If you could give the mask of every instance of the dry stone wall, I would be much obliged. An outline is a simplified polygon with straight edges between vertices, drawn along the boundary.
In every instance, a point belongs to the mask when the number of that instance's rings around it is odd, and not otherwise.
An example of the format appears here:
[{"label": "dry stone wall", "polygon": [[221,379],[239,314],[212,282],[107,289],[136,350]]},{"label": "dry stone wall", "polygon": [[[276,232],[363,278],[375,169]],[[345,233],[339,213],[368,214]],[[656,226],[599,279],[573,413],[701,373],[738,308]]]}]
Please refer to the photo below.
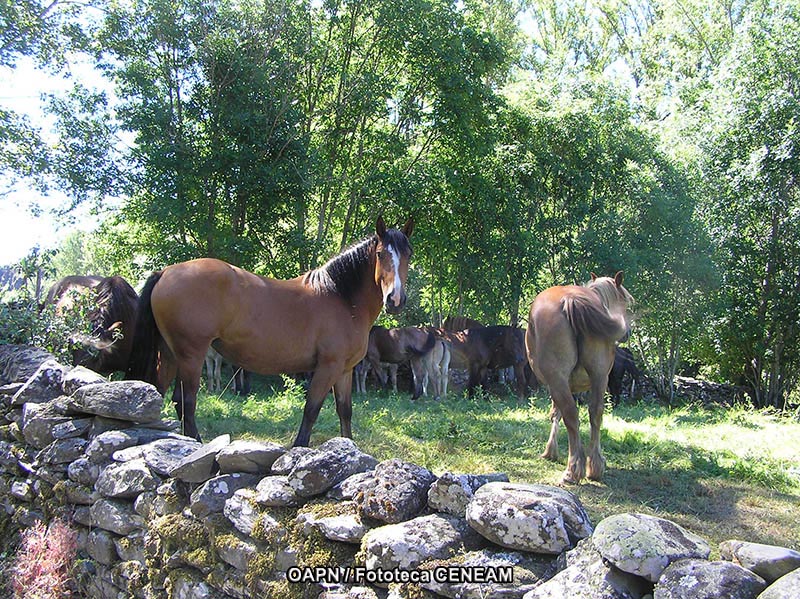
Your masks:
[{"label": "dry stone wall", "polygon": [[708,542],[670,521],[642,514],[618,514],[593,525],[579,500],[567,490],[548,486],[511,483],[505,475],[436,474],[397,458],[380,462],[347,439],[333,438],[314,448],[287,449],[274,443],[230,439],[227,434],[203,444],[179,434],[177,422],[160,419],[162,399],[152,386],[137,381],[109,382],[88,370],[63,366],[45,352],[30,347],[0,346],[0,404],[7,423],[0,427],[0,523],[6,531],[61,517],[79,531],[79,583],[84,596],[102,598],[238,599],[515,598],[667,599],[715,597],[773,599],[800,598],[800,554],[788,549],[731,540],[719,548],[724,561],[709,561]]}]

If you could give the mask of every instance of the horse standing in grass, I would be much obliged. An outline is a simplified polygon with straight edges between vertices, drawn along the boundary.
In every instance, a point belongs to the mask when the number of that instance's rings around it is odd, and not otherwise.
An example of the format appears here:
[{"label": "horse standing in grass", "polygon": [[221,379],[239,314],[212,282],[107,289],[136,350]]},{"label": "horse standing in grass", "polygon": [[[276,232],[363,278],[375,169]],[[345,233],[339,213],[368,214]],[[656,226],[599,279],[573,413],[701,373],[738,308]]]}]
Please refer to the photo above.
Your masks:
[{"label": "horse standing in grass", "polygon": [[416,400],[423,392],[423,378],[425,373],[424,360],[427,355],[434,347],[436,339],[432,332],[418,327],[404,327],[388,329],[380,326],[373,326],[370,332],[366,360],[378,376],[383,386],[387,386],[387,377],[382,365],[387,364],[392,379],[393,389],[397,393],[396,373],[399,365],[406,362],[410,362],[413,378],[414,389],[411,400]]},{"label": "horse standing in grass", "polygon": [[333,387],[342,436],[351,437],[351,406],[352,368],[365,356],[370,328],[384,306],[389,313],[400,313],[406,301],[405,284],[412,250],[408,240],[414,225],[410,218],[403,230],[387,229],[382,218],[377,218],[376,233],[333,258],[324,265],[290,281],[261,277],[216,259],[200,259],[173,265],[150,276],[141,294],[139,326],[128,376],[154,383],[163,395],[174,378],[173,401],[186,434],[199,439],[195,418],[196,398],[206,350],[211,345],[227,360],[253,372],[268,374],[314,372],[308,389],[302,423],[293,445],[306,447],[324,399]]},{"label": "horse standing in grass", "polygon": [[[532,303],[525,341],[529,364],[539,381],[550,388],[552,403],[551,417],[552,423],[551,431],[543,457],[553,460],[558,460],[557,434],[559,418],[563,417],[569,440],[569,458],[563,481],[569,483],[578,483],[585,475],[594,480],[600,480],[604,474],[605,462],[600,449],[600,433],[608,376],[614,362],[616,342],[626,339],[630,333],[628,308],[634,299],[622,285],[624,274],[620,271],[613,278],[592,276],[592,281],[584,286],[556,286],[541,292]],[[572,394],[589,390],[590,441],[588,463],[580,440],[578,410]]]}]

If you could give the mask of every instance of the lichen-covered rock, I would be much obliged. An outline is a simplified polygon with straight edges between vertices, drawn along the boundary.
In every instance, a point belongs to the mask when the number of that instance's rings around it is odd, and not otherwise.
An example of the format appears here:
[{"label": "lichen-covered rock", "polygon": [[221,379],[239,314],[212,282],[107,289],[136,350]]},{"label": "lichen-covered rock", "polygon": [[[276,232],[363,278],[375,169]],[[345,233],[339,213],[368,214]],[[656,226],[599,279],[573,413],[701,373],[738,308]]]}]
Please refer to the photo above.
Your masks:
[{"label": "lichen-covered rock", "polygon": [[580,541],[576,547],[559,557],[558,561],[563,563],[563,567],[555,576],[524,595],[524,599],[640,599],[652,589],[652,585],[640,577],[622,571],[607,563],[593,545],[591,538],[587,538]]},{"label": "lichen-covered rock", "polygon": [[260,515],[255,499],[257,492],[252,489],[247,488],[237,490],[230,498],[225,501],[223,512],[225,516],[237,530],[246,535],[250,535]]},{"label": "lichen-covered rock", "polygon": [[447,559],[463,549],[477,549],[481,542],[479,536],[463,519],[443,514],[432,514],[397,524],[391,524],[370,530],[362,539],[361,548],[367,568],[373,570],[413,569],[429,559]]},{"label": "lichen-covered rock", "polygon": [[277,475],[288,475],[292,470],[301,458],[315,451],[313,448],[301,446],[291,448],[282,455],[276,459],[271,468],[271,473]]},{"label": "lichen-covered rock", "polygon": [[162,481],[153,474],[143,459],[119,463],[113,463],[102,470],[95,484],[95,489],[103,496],[113,498],[133,498],[142,493],[149,490],[155,490]]},{"label": "lichen-covered rock", "polygon": [[73,394],[78,388],[91,384],[98,384],[108,382],[105,378],[96,372],[83,366],[75,366],[66,373],[62,380],[62,390],[63,394],[68,396]]},{"label": "lichen-covered rock", "polygon": [[87,542],[86,551],[93,559],[101,564],[110,565],[117,561],[118,557],[115,545],[115,536],[109,532],[103,529],[94,529],[89,532]]},{"label": "lichen-covered rock", "polygon": [[6,383],[26,383],[31,376],[35,374],[41,365],[49,360],[55,360],[54,356],[44,350],[32,346],[8,344],[10,345],[0,345],[0,379]]},{"label": "lichen-covered rock", "polygon": [[502,473],[482,475],[462,474],[455,474],[447,472],[437,478],[430,488],[428,494],[428,505],[436,511],[453,515],[464,517],[467,506],[473,497],[476,490],[489,482],[509,482],[508,476]]},{"label": "lichen-covered rock", "polygon": [[263,478],[257,485],[255,501],[260,505],[266,507],[289,507],[301,505],[305,500],[296,494],[295,490],[289,485],[288,476],[284,475],[274,475]]},{"label": "lichen-covered rock", "polygon": [[189,494],[187,488],[187,484],[175,479],[169,479],[159,486],[156,490],[151,506],[153,513],[158,516],[180,513],[188,504],[189,500]]},{"label": "lichen-covered rock", "polygon": [[[93,436],[86,450],[87,457],[97,464],[108,460],[117,452],[136,446],[144,445],[160,439],[169,439],[184,440],[188,442],[195,442],[195,440],[168,430],[164,430],[145,427],[138,428],[134,427],[121,430],[108,430]],[[136,458],[142,457],[141,452],[136,450]]]},{"label": "lichen-covered rock", "polygon": [[43,449],[59,437],[54,436],[54,429],[58,425],[71,421],[71,418],[60,413],[57,398],[49,401],[40,403],[26,402],[22,408],[22,417],[20,425],[24,440],[29,444],[39,449]]},{"label": "lichen-covered rock", "polygon": [[99,476],[101,469],[100,465],[94,463],[87,458],[80,458],[70,463],[67,468],[67,476],[73,481],[91,487],[93,487]]},{"label": "lichen-covered rock", "polygon": [[378,464],[374,471],[374,484],[366,488],[354,498],[362,516],[389,523],[396,523],[411,519],[422,511],[427,504],[428,490],[436,478],[432,472],[420,466],[397,459],[390,459]]},{"label": "lichen-covered rock", "polygon": [[146,564],[146,557],[144,547],[144,542],[145,532],[140,529],[129,534],[125,537],[114,539],[115,547],[120,559],[124,561],[137,561],[142,564]]},{"label": "lichen-covered rock", "polygon": [[752,572],[734,563],[723,561],[712,561],[693,559],[683,559],[672,563],[662,572],[654,591],[654,599],[715,599],[721,597],[728,599],[755,599],[766,587],[764,580]]},{"label": "lichen-covered rock", "polygon": [[40,403],[49,401],[62,395],[62,381],[68,369],[52,358],[40,363],[38,368],[18,391],[11,397],[11,406],[22,406],[25,402]]},{"label": "lichen-covered rock", "polygon": [[359,492],[364,491],[375,485],[375,475],[374,470],[367,471],[355,474],[347,478],[330,489],[326,494],[327,498],[333,500],[353,500]]},{"label": "lichen-covered rock", "polygon": [[38,453],[36,459],[39,464],[59,464],[71,462],[83,456],[88,443],[85,439],[76,438],[70,439],[58,439],[54,441]]},{"label": "lichen-covered rock", "polygon": [[797,591],[800,589],[800,567],[783,576],[773,583],[763,592],[759,595],[757,599],[798,599],[800,592]]},{"label": "lichen-covered rock", "polygon": [[182,460],[202,446],[202,444],[191,438],[187,437],[182,439],[170,438],[160,439],[141,446],[142,456],[146,464],[156,473],[163,476],[167,476],[171,471],[175,469]]},{"label": "lichen-covered rock", "polygon": [[209,480],[195,490],[190,496],[190,510],[195,517],[202,518],[210,514],[222,512],[226,502],[237,490],[257,484],[258,477],[254,475],[236,473],[217,476]]},{"label": "lichen-covered rock", "polygon": [[710,553],[710,547],[705,540],[668,520],[643,514],[628,513],[611,516],[598,523],[592,538],[595,546],[602,556],[623,571],[641,576],[652,582],[656,582],[665,568],[671,563],[683,558],[692,558],[707,559]]},{"label": "lichen-covered rock", "polygon": [[288,476],[289,483],[299,496],[308,497],[321,494],[353,474],[373,469],[377,464],[377,460],[373,457],[362,452],[351,439],[337,437],[324,442],[315,450],[306,454],[298,460]]},{"label": "lichen-covered rock", "polygon": [[466,517],[470,525],[487,539],[503,547],[536,553],[557,554],[574,546],[577,541],[592,534],[592,528],[588,515],[577,497],[564,489],[542,485],[517,484],[493,482],[479,488],[466,508]]},{"label": "lichen-covered rock", "polygon": [[286,452],[285,448],[277,443],[246,440],[236,440],[225,447],[217,454],[216,459],[221,473],[232,473],[239,472],[255,474],[264,474],[269,473],[274,462]]},{"label": "lichen-covered rock", "polygon": [[[555,573],[554,558],[513,552],[502,552],[484,549],[460,555],[450,559],[431,562],[422,566],[423,569],[433,569],[435,574],[433,581],[422,583],[421,587],[434,592],[438,595],[452,599],[518,599],[550,578]],[[444,575],[452,572],[454,577],[464,575],[464,580],[447,579]]]},{"label": "lichen-covered rock", "polygon": [[224,434],[203,445],[181,460],[170,472],[170,476],[177,478],[185,482],[194,483],[206,482],[214,476],[217,471],[216,457],[219,452],[230,443],[230,434]]},{"label": "lichen-covered rock", "polygon": [[800,567],[800,552],[782,547],[748,542],[737,540],[729,540],[720,544],[720,554],[723,559],[736,563],[758,575],[770,584],[790,572]]},{"label": "lichen-covered rock", "polygon": [[223,561],[240,571],[246,572],[251,561],[258,553],[258,546],[253,542],[240,536],[232,534],[215,535],[214,544],[216,552]]},{"label": "lichen-covered rock", "polygon": [[67,402],[69,409],[81,414],[91,414],[121,420],[142,423],[148,423],[159,419],[164,400],[153,385],[140,381],[127,380],[92,384],[86,385],[79,388],[72,394]]},{"label": "lichen-covered rock", "polygon": [[62,423],[56,424],[53,428],[52,434],[55,439],[63,439],[76,437],[85,435],[91,427],[93,420],[89,418],[72,418],[67,421]]},{"label": "lichen-covered rock", "polygon": [[129,502],[102,498],[98,500],[91,506],[90,511],[92,525],[124,536],[128,535],[137,530],[143,529],[146,525],[145,519],[134,512],[133,505]]}]

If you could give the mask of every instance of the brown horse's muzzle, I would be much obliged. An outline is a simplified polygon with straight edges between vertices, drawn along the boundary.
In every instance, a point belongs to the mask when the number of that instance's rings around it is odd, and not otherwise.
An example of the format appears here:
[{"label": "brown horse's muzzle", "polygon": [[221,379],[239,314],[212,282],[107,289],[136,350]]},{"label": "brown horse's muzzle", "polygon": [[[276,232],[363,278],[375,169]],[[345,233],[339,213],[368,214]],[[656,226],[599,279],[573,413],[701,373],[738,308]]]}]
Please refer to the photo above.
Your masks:
[{"label": "brown horse's muzzle", "polygon": [[405,292],[401,290],[399,300],[397,303],[395,300],[394,293],[390,294],[385,298],[384,305],[386,312],[390,314],[399,314],[402,310],[406,303],[407,297]]}]

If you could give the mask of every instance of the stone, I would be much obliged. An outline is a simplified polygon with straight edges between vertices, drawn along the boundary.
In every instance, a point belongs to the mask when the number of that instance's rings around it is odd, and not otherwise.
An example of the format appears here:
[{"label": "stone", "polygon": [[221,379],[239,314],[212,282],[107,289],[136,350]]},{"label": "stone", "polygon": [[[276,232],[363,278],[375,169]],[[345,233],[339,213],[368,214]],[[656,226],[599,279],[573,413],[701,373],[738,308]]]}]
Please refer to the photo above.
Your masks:
[{"label": "stone", "polygon": [[93,559],[101,564],[110,565],[116,562],[118,558],[115,545],[115,536],[106,530],[100,529],[94,529],[89,532],[87,542],[86,551]]},{"label": "stone", "polygon": [[389,523],[396,523],[411,519],[422,511],[427,504],[428,490],[436,479],[435,475],[425,468],[397,459],[391,459],[378,464],[374,471],[374,484],[356,495],[355,500],[360,514],[365,517]]},{"label": "stone", "polygon": [[57,497],[63,497],[63,502],[78,505],[93,505],[97,500],[101,498],[100,494],[90,487],[78,483],[71,480],[65,480],[55,485],[54,490]]},{"label": "stone", "polygon": [[720,544],[720,554],[723,559],[736,563],[760,576],[769,584],[774,582],[783,576],[800,567],[800,552],[777,546],[734,540],[729,540]]},{"label": "stone", "polygon": [[0,379],[8,383],[25,383],[36,373],[42,364],[50,360],[55,361],[55,357],[48,352],[36,347],[24,345],[0,345]]},{"label": "stone", "polygon": [[443,514],[434,514],[395,524],[391,524],[370,530],[362,539],[361,549],[366,567],[371,570],[414,569],[422,563],[430,559],[448,559],[465,548],[469,550],[477,549],[481,542],[479,535],[463,519]]},{"label": "stone", "polygon": [[375,477],[374,470],[355,474],[347,478],[330,489],[326,494],[327,498],[338,501],[345,500],[352,500],[360,492],[366,490],[375,484]]},{"label": "stone", "polygon": [[226,446],[230,443],[230,434],[224,434],[203,445],[180,461],[176,466],[169,474],[174,477],[186,482],[193,483],[200,483],[205,482],[212,478],[217,471],[216,458],[217,454]]},{"label": "stone", "polygon": [[335,437],[320,445],[317,449],[301,457],[296,463],[289,475],[289,484],[299,496],[308,497],[321,494],[353,474],[373,469],[377,464],[377,459],[362,452],[350,438]]},{"label": "stone", "polygon": [[237,535],[228,534],[215,536],[214,543],[215,549],[220,558],[225,562],[242,572],[246,572],[250,562],[258,553],[258,547],[251,541],[243,538]]},{"label": "stone", "polygon": [[90,512],[92,521],[92,525],[124,536],[128,535],[137,530],[143,529],[146,525],[146,521],[134,511],[132,503],[123,501],[103,498],[95,502],[91,507]]},{"label": "stone", "polygon": [[40,403],[49,401],[62,395],[62,381],[68,369],[54,359],[48,359],[41,364],[25,383],[11,398],[11,406],[22,406],[25,402]]},{"label": "stone", "polygon": [[162,516],[168,514],[180,513],[184,508],[188,506],[189,496],[186,483],[175,479],[169,479],[157,488],[155,498],[152,504],[152,508],[156,515]]},{"label": "stone", "polygon": [[640,599],[652,590],[652,585],[640,577],[622,571],[607,563],[593,545],[591,537],[580,541],[575,548],[559,556],[558,561],[562,567],[555,576],[525,594],[523,599]]},{"label": "stone", "polygon": [[271,467],[272,474],[281,475],[288,475],[302,457],[314,452],[314,449],[307,447],[297,446],[299,447],[292,447],[276,460]]},{"label": "stone", "polygon": [[62,380],[62,394],[70,396],[81,387],[91,384],[98,384],[107,382],[107,379],[96,372],[81,365],[74,367],[65,374]]},{"label": "stone", "polygon": [[39,449],[45,448],[57,438],[54,434],[54,428],[73,419],[60,413],[57,398],[46,402],[38,403],[27,402],[22,407],[22,417],[20,426],[25,442]]},{"label": "stone", "polygon": [[580,540],[592,534],[592,528],[588,515],[577,497],[563,489],[544,485],[518,484],[493,482],[480,487],[475,493],[466,510],[467,521],[474,529],[491,542],[506,548],[545,554],[557,554],[572,547]]},{"label": "stone", "polygon": [[85,450],[88,445],[88,441],[80,438],[74,438],[72,439],[57,439],[40,451],[37,455],[36,459],[39,464],[55,464],[68,463],[84,456]]},{"label": "stone", "polygon": [[113,430],[102,432],[92,438],[86,450],[87,457],[96,463],[100,463],[109,460],[115,452],[136,446],[143,445],[162,439],[169,439],[182,440],[190,442],[197,442],[193,439],[167,430],[154,429],[145,427],[139,428],[132,427],[121,430]]},{"label": "stone", "polygon": [[643,514],[627,513],[610,516],[598,524],[592,536],[594,545],[603,557],[621,570],[643,577],[652,582],[656,582],[665,568],[671,563],[683,558],[692,558],[707,559],[710,553],[710,547],[705,540],[668,520]]},{"label": "stone", "polygon": [[90,414],[127,421],[142,423],[146,423],[158,420],[160,416],[163,399],[153,385],[140,381],[127,380],[92,384],[83,386],[76,390],[67,402],[69,409],[82,414]]},{"label": "stone", "polygon": [[274,462],[286,452],[285,448],[277,443],[245,440],[236,440],[225,447],[217,454],[216,459],[221,473],[233,473],[237,472],[257,474],[264,474],[269,473]]},{"label": "stone", "polygon": [[124,561],[137,561],[142,564],[146,564],[146,557],[144,547],[144,542],[145,532],[140,530],[132,532],[125,537],[114,539],[115,548],[120,559]]},{"label": "stone", "polygon": [[266,507],[291,507],[301,505],[305,500],[298,496],[293,488],[289,484],[287,475],[274,475],[263,478],[256,487],[256,493],[255,501],[260,505]]},{"label": "stone", "polygon": [[20,481],[15,481],[11,484],[10,493],[11,495],[22,501],[29,502],[33,501],[34,497],[34,493],[33,490],[28,482]]},{"label": "stone", "polygon": [[359,545],[361,541],[369,529],[362,521],[358,514],[343,514],[343,515],[323,517],[316,520],[315,525],[318,530],[327,538],[334,541],[344,542]]},{"label": "stone", "polygon": [[[482,573],[487,576],[488,580],[480,581],[446,581],[444,576],[434,576],[434,581],[422,583],[421,587],[451,599],[482,599],[487,598],[518,599],[551,577],[554,572],[554,558],[513,552],[502,552],[486,549],[462,554],[448,560],[442,560],[424,564],[421,568],[438,570],[442,574],[450,571],[478,576]],[[505,574],[509,574],[508,579],[491,580]]]},{"label": "stone", "polygon": [[167,476],[171,471],[175,469],[182,460],[202,446],[202,444],[193,439],[188,438],[182,439],[167,438],[157,440],[139,447],[141,447],[143,458],[146,464],[156,473],[163,476]]},{"label": "stone", "polygon": [[767,586],[763,579],[752,572],[734,563],[725,561],[711,561],[696,559],[682,559],[672,563],[664,569],[654,589],[654,599],[715,599],[721,597],[728,599],[755,599]]},{"label": "stone", "polygon": [[490,482],[509,482],[508,475],[499,473],[483,475],[457,474],[447,472],[438,477],[431,486],[428,493],[428,505],[436,511],[461,517],[465,516],[467,506],[478,488]]},{"label": "stone", "polygon": [[89,418],[83,419],[77,419],[72,418],[62,423],[56,424],[53,428],[52,434],[55,439],[63,439],[77,437],[85,435],[91,427],[93,420]]},{"label": "stone", "polygon": [[143,492],[156,489],[162,481],[152,473],[143,459],[111,464],[101,471],[95,484],[95,489],[105,497],[116,498],[133,498]]},{"label": "stone", "polygon": [[75,507],[72,518],[73,521],[84,526],[89,527],[92,525],[91,517],[90,506],[84,505],[80,505]]},{"label": "stone", "polygon": [[86,458],[80,458],[70,463],[67,468],[67,476],[73,481],[88,486],[93,487],[99,476],[101,469],[100,465],[93,462]]},{"label": "stone", "polygon": [[210,514],[223,511],[227,500],[238,490],[256,484],[258,477],[254,475],[237,473],[221,475],[209,480],[195,490],[190,497],[190,510],[195,517],[202,518]]},{"label": "stone", "polygon": [[251,535],[254,527],[260,515],[260,513],[256,506],[255,498],[257,493],[252,489],[239,489],[233,493],[233,495],[225,501],[223,512],[225,516],[238,531],[247,536]]},{"label": "stone", "polygon": [[800,586],[800,568],[794,570],[780,578],[769,586],[766,590],[759,595],[756,599],[798,599]]}]

